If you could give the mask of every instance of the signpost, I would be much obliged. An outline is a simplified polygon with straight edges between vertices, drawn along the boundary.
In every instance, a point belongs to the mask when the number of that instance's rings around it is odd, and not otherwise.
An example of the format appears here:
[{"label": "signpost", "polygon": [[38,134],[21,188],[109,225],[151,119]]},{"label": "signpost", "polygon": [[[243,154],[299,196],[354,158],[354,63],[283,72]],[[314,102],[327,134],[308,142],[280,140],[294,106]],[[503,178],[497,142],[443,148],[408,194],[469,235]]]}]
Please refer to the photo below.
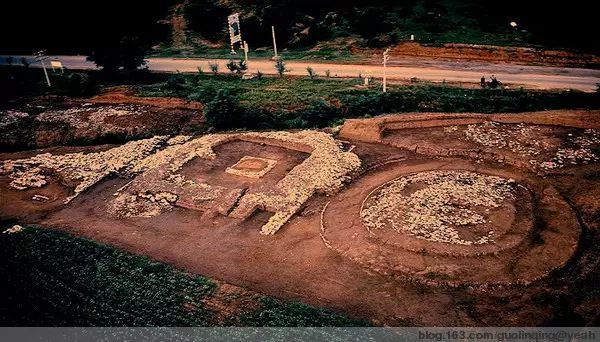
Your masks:
[{"label": "signpost", "polygon": [[62,64],[59,60],[52,60],[51,59],[50,64],[53,70],[54,73],[56,69],[60,69],[62,74],[63,72],[64,74],[64,68]]},{"label": "signpost", "polygon": [[243,45],[244,55],[246,66],[248,65],[248,45],[246,41],[243,41]]},{"label": "signpost", "polygon": [[383,52],[383,91],[384,93],[387,92],[387,80],[386,69],[387,63],[389,59],[389,48]]},{"label": "signpost", "polygon": [[230,35],[231,53],[235,55],[234,44],[237,43],[242,43],[239,18],[239,13],[234,13],[228,17],[228,26]]},{"label": "signpost", "polygon": [[50,58],[44,55],[44,51],[40,51],[35,54],[36,56],[36,61],[40,62],[48,85],[50,88],[51,84],[46,68],[44,61],[45,60]]}]

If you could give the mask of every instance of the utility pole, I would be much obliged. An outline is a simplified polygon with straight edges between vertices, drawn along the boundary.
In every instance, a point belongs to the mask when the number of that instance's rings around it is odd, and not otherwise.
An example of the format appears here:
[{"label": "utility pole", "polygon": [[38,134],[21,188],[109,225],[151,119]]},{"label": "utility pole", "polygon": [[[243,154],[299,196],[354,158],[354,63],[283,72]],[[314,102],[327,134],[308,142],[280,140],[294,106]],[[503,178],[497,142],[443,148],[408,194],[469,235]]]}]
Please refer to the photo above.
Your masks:
[{"label": "utility pole", "polygon": [[40,51],[36,53],[36,60],[40,62],[46,79],[48,87],[51,87],[51,83],[45,66],[44,60],[50,58],[44,55],[44,51]]},{"label": "utility pole", "polygon": [[278,57],[277,47],[276,43],[275,32],[274,26],[272,26],[272,35],[274,51],[274,59],[277,59]]},{"label": "utility pole", "polygon": [[383,52],[383,91],[384,93],[387,92],[387,78],[386,69],[387,63],[389,59],[389,48]]}]

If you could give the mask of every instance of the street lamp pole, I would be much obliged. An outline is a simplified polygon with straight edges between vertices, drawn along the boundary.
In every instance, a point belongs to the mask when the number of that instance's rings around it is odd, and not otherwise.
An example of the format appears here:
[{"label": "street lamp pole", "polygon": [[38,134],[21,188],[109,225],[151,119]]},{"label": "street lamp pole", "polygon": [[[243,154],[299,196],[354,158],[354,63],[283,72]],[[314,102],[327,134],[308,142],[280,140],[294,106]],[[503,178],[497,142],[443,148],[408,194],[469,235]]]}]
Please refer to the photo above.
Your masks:
[{"label": "street lamp pole", "polygon": [[49,77],[45,66],[44,60],[40,60],[42,66],[43,72],[44,72],[47,83],[47,84],[50,88],[51,85],[51,81],[50,83]]},{"label": "street lamp pole", "polygon": [[48,75],[44,61],[45,60],[49,58],[46,56],[44,56],[44,51],[38,51],[40,52],[36,53],[37,58],[36,58],[41,64],[47,83],[48,86],[51,87],[51,83]]},{"label": "street lamp pole", "polygon": [[278,58],[277,45],[276,46],[275,30],[273,25],[272,27],[272,35],[274,51],[274,57],[275,59]]}]

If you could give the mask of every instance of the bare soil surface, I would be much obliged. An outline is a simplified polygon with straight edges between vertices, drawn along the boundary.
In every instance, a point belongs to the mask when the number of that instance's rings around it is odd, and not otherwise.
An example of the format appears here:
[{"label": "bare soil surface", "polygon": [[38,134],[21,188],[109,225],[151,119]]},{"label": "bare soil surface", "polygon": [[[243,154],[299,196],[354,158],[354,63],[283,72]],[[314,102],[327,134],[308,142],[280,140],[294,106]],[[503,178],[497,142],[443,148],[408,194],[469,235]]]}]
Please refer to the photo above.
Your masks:
[{"label": "bare soil surface", "polygon": [[[464,61],[474,61],[519,64],[532,65],[557,66],[570,67],[583,67],[598,68],[600,65],[600,57],[590,54],[577,53],[570,51],[565,51],[518,47],[509,47],[495,46],[451,43],[440,46],[434,46],[422,45],[416,42],[406,42],[392,47],[390,53],[394,57],[409,57],[421,59]],[[362,51],[358,50],[359,53],[369,53],[366,51]],[[380,58],[380,52],[376,56]]]},{"label": "bare soil surface", "polygon": [[85,103],[106,104],[127,104],[146,105],[168,109],[177,109],[202,111],[203,107],[202,103],[179,98],[159,97],[143,97],[135,96],[135,91],[132,87],[124,86],[116,86],[118,87],[107,88],[100,94],[84,100]]},{"label": "bare soil surface", "polygon": [[[279,147],[243,141],[235,141],[217,146],[214,150],[220,157],[213,160],[195,159],[185,164],[180,173],[186,177],[186,178],[200,182],[205,182],[229,188],[268,188],[273,186],[284,177],[293,168],[302,162],[308,155],[308,154]],[[236,175],[225,172],[226,169],[235,165],[242,168],[237,162],[245,156],[249,156],[277,160],[277,164],[267,173],[258,179]],[[253,164],[243,163],[244,167],[252,169]]]},{"label": "bare soil surface", "polygon": [[[592,139],[598,127],[592,112],[566,112],[564,117],[556,113],[513,114],[504,116],[508,122],[498,119],[499,126],[473,126],[485,132],[500,130],[504,134],[529,134],[529,143],[545,141],[544,153],[529,157],[527,145],[486,146],[487,140],[471,139],[466,134],[469,125],[484,125],[479,115],[463,115],[454,122],[441,115],[418,114],[381,119],[347,122],[339,137],[361,161],[361,172],[339,192],[327,196],[315,193],[275,235],[261,235],[258,230],[271,218],[272,212],[260,210],[243,220],[223,215],[208,215],[178,206],[153,217],[115,217],[106,213],[117,192],[138,175],[124,173],[105,178],[65,205],[61,200],[70,195],[74,185],[49,176],[47,186],[21,191],[8,188],[8,176],[0,176],[0,212],[4,221],[39,224],[94,239],[253,291],[335,309],[380,325],[428,325],[443,326],[466,325],[596,325],[600,322],[597,278],[599,273],[600,248],[596,243],[600,237],[600,165],[596,159],[579,159],[551,169],[539,166],[564,148],[587,149],[596,156],[599,144]],[[450,207],[487,218],[486,223],[473,223],[457,228],[461,241],[476,241],[492,229],[491,241],[472,245],[431,241],[385,227],[370,234],[361,217],[362,204],[373,205],[385,185],[408,176],[432,171],[467,172],[512,181],[510,194],[500,198],[492,207],[452,200],[440,205],[441,210]],[[269,187],[297,165],[305,162],[308,154],[276,145],[234,140],[214,147],[215,159],[208,161],[193,157],[181,170],[185,177],[222,182],[234,188],[241,185]],[[277,160],[275,167],[259,179],[228,174],[224,171],[245,156]],[[412,196],[438,183],[414,182],[399,193],[401,198]],[[1,155],[3,160],[22,158],[27,155],[6,153]],[[449,182],[458,187],[457,194],[470,189],[468,182],[464,186],[459,182]],[[37,193],[49,198],[47,202],[39,203],[30,199]],[[543,118],[551,118],[551,124],[538,129]],[[581,146],[580,136],[590,140],[590,145]],[[399,209],[410,207],[411,203],[399,205]],[[529,159],[540,161],[534,168]],[[58,148],[51,153],[65,152]]]},{"label": "bare soil surface", "polygon": [[4,109],[0,109],[0,149],[9,151],[65,145],[86,145],[102,143],[121,143],[126,141],[159,135],[167,135],[192,131],[204,125],[201,104],[178,99],[162,98],[142,98],[131,96],[131,89],[119,87],[92,98],[75,100],[53,96],[37,98],[3,105]]}]

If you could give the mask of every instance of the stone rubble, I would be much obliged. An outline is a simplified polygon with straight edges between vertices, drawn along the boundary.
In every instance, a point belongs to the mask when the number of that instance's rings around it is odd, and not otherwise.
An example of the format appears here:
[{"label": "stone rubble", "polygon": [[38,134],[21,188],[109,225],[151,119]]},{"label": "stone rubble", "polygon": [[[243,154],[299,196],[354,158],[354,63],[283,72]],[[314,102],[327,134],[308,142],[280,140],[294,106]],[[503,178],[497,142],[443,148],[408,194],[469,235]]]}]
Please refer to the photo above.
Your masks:
[{"label": "stone rubble", "polygon": [[[600,150],[600,130],[588,129],[584,130],[581,135],[576,137],[570,132],[561,144],[569,147],[561,147],[551,138],[545,137],[545,135],[551,136],[551,129],[540,126],[534,126],[522,124],[513,125],[501,124],[492,121],[486,123],[469,125],[463,130],[466,139],[488,147],[508,150],[528,159],[529,165],[534,168],[538,167],[543,170],[555,169],[569,165],[577,165],[600,161],[600,155],[596,152]],[[448,133],[459,130],[458,126],[444,127],[444,132]]]},{"label": "stone rubble", "polygon": [[94,153],[75,153],[60,155],[53,155],[49,153],[41,154],[26,159],[12,160],[7,160],[0,163],[0,175],[7,175],[12,179],[9,186],[18,190],[23,190],[42,187],[46,185],[48,175],[56,175],[66,184],[77,184],[74,189],[74,194],[66,199],[65,204],[110,174],[127,174],[137,164],[164,145],[169,138],[165,136],[157,136],[152,138],[130,142],[118,147],[105,151]]},{"label": "stone rubble", "polygon": [[464,133],[467,139],[485,146],[506,149],[523,156],[535,156],[539,154],[550,147],[546,141],[535,139],[535,136],[539,135],[540,129],[539,127],[522,124],[512,125],[505,125],[491,121],[481,124],[476,124],[468,125]]},{"label": "stone rubble", "polygon": [[13,225],[12,227],[7,229],[2,232],[5,234],[13,234],[21,232],[21,231],[25,228],[19,225]]},{"label": "stone rubble", "polygon": [[7,111],[0,111],[0,129],[3,129],[28,117],[29,117],[29,114],[25,112],[9,110],[5,110]]},{"label": "stone rubble", "polygon": [[257,209],[270,211],[275,213],[261,229],[261,234],[273,234],[283,226],[315,192],[329,194],[335,192],[361,167],[360,159],[354,153],[342,151],[342,146],[328,134],[309,130],[297,132],[255,132],[224,134],[209,134],[190,140],[183,144],[168,147],[138,163],[133,167],[132,171],[142,173],[121,193],[116,194],[117,199],[114,203],[113,212],[120,212],[126,216],[140,212],[158,214],[161,208],[153,207],[150,211],[132,210],[132,205],[123,206],[133,193],[148,190],[154,192],[167,190],[180,196],[176,204],[199,203],[208,206],[214,201],[227,197],[232,192],[240,189],[228,189],[218,186],[188,180],[178,172],[186,163],[195,158],[210,159],[218,158],[213,150],[215,146],[236,140],[270,144],[303,151],[312,155],[294,168],[269,191],[246,192],[239,200],[239,204],[228,215],[235,218],[247,218]]},{"label": "stone rubble", "polygon": [[111,117],[134,116],[143,115],[147,109],[143,106],[123,104],[124,105],[84,105],[79,107],[75,107],[67,109],[49,110],[43,112],[36,116],[35,121],[48,123],[53,122],[63,122],[67,123],[81,131],[91,129],[107,131],[115,131],[122,130],[122,127],[109,124],[106,119]]},{"label": "stone rubble", "polygon": [[[429,241],[463,245],[474,245],[488,243],[493,241],[493,230],[475,240],[466,240],[461,237],[455,227],[460,226],[466,227],[487,223],[488,219],[480,212],[475,212],[473,208],[488,209],[500,207],[505,201],[514,199],[514,181],[468,171],[429,171],[402,177],[386,184],[379,190],[377,194],[366,201],[361,213],[361,217],[368,230],[372,232],[389,226],[396,231],[405,233],[415,237]],[[415,185],[418,189],[408,194],[407,188],[411,185]]]},{"label": "stone rubble", "polygon": [[49,200],[49,197],[37,194],[33,196],[32,199],[33,200],[37,201],[44,202]]}]

